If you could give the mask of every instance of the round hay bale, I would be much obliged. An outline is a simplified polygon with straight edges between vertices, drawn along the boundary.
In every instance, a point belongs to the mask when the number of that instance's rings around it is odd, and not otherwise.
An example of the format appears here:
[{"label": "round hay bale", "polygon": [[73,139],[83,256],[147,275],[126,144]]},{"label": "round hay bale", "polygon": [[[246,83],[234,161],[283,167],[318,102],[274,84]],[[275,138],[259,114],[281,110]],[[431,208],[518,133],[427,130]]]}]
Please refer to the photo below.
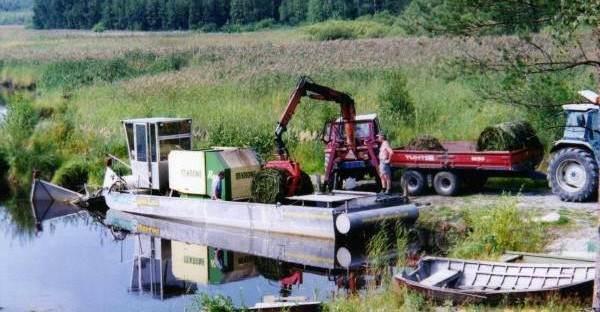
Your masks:
[{"label": "round hay bale", "polygon": [[251,187],[251,196],[253,201],[259,203],[266,203],[273,204],[278,202],[282,202],[286,194],[286,190],[287,174],[283,171],[275,169],[263,169],[254,176]]},{"label": "round hay bale", "polygon": [[477,151],[513,151],[527,148],[538,151],[537,155],[531,157],[528,166],[534,169],[542,162],[544,147],[532,126],[527,121],[518,121],[514,122],[507,122],[486,128],[481,134],[477,143]]},{"label": "round hay bale", "polygon": [[534,129],[528,122],[522,121],[517,121],[515,122],[507,122],[485,128],[478,139],[477,146],[478,151],[512,151],[526,148],[537,149],[543,149],[543,145],[537,136]]},{"label": "round hay bale", "polygon": [[428,135],[422,135],[424,136],[419,136],[410,140],[408,145],[404,148],[408,150],[429,151],[444,151],[446,150],[438,139],[432,136]]}]

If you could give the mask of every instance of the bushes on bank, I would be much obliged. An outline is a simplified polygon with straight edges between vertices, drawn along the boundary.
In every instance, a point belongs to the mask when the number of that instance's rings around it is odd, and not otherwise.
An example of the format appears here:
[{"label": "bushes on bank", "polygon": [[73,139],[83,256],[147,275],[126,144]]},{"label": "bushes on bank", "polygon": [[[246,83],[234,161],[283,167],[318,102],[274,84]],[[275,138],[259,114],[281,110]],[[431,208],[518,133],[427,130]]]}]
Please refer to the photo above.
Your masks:
[{"label": "bushes on bank", "polygon": [[315,24],[304,28],[304,32],[313,40],[321,41],[334,40],[344,40],[368,38],[380,38],[388,35],[391,31],[391,27],[385,25],[374,21],[363,20],[357,21],[351,21],[332,20]]},{"label": "bushes on bank", "polygon": [[52,183],[59,185],[71,190],[78,191],[83,189],[88,180],[88,175],[91,167],[85,159],[79,158],[75,158],[68,161],[61,166],[55,173],[52,180]]},{"label": "bushes on bank", "polygon": [[450,253],[451,257],[471,259],[489,259],[497,257],[507,250],[516,250],[526,252],[538,252],[543,248],[546,235],[543,225],[539,223],[534,222],[531,214],[524,211],[519,211],[516,199],[506,197],[494,207],[487,209],[469,209],[464,212],[464,217],[467,227],[470,231],[466,238],[458,241],[452,249]]}]

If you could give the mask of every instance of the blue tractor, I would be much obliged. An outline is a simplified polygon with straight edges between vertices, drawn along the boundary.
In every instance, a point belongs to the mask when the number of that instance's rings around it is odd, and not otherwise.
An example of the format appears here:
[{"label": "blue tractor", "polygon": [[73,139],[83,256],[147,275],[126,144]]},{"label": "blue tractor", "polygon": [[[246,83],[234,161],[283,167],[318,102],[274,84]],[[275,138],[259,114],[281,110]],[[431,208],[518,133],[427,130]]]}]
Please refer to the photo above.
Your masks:
[{"label": "blue tractor", "polygon": [[[558,195],[563,201],[574,202],[590,201],[597,196],[599,183],[600,144],[600,125],[599,114],[600,106],[593,104],[570,104],[563,106],[566,116],[566,123],[563,137],[555,143],[551,151],[551,158],[548,169],[548,180],[554,194]],[[595,98],[587,96],[581,91],[583,96],[596,103]]]}]

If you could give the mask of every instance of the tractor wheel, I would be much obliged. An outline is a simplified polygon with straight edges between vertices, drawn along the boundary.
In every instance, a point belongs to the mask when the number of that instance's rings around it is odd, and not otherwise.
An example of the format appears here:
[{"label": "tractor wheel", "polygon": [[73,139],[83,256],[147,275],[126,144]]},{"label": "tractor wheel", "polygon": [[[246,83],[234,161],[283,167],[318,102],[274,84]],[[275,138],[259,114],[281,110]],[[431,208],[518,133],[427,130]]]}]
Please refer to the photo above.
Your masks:
[{"label": "tractor wheel", "polygon": [[460,190],[461,184],[461,180],[459,176],[452,172],[446,171],[441,171],[436,174],[433,181],[433,185],[435,190],[437,194],[444,196],[454,196],[458,194]]},{"label": "tractor wheel", "polygon": [[597,195],[598,183],[598,165],[592,154],[585,150],[578,148],[564,148],[552,154],[548,170],[549,180],[553,193],[559,196],[563,201],[572,202],[580,202],[589,201]]},{"label": "tractor wheel", "polygon": [[301,172],[301,176],[300,185],[298,191],[297,190],[296,195],[305,195],[314,193],[314,186],[309,175],[303,171]]},{"label": "tractor wheel", "polygon": [[401,179],[403,186],[405,182],[409,195],[414,196],[422,195],[426,191],[427,187],[427,181],[425,175],[419,171],[413,170],[406,170],[403,174]]}]

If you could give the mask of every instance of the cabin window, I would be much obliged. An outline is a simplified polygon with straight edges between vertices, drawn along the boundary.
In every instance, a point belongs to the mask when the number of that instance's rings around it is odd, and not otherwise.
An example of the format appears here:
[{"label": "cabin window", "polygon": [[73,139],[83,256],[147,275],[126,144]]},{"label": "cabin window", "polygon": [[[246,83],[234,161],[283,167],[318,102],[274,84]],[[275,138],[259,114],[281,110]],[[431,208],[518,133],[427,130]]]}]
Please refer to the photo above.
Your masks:
[{"label": "cabin window", "polygon": [[135,148],[134,143],[134,135],[133,124],[125,124],[126,135],[127,137],[127,142],[129,150],[129,154],[132,159],[135,157],[134,152]]},{"label": "cabin window", "polygon": [[144,125],[136,125],[135,133],[136,139],[136,160],[139,161],[147,161],[146,152],[147,147],[146,140],[146,126]]},{"label": "cabin window", "polygon": [[188,137],[184,138],[181,138],[161,140],[160,143],[160,161],[164,161],[168,160],[169,153],[173,150],[191,150],[191,139]]},{"label": "cabin window", "polygon": [[358,123],[356,124],[355,125],[355,137],[358,139],[365,139],[369,138],[371,133],[370,124],[368,123]]},{"label": "cabin window", "polygon": [[161,136],[168,136],[182,134],[187,134],[191,133],[191,122],[188,120],[180,122],[160,123],[159,134]]}]

